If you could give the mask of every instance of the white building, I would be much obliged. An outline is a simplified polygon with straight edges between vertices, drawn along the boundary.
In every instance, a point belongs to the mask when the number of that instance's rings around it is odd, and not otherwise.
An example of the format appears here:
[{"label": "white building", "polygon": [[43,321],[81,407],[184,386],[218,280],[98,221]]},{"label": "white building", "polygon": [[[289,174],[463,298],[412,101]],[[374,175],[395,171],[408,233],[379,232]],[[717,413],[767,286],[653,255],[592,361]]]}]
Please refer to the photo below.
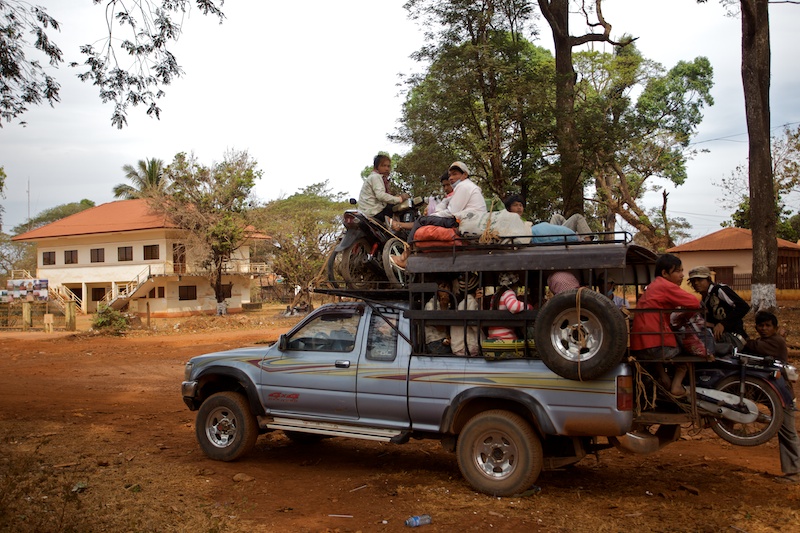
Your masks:
[{"label": "white building", "polygon": [[[217,304],[213,289],[201,267],[192,261],[192,249],[187,249],[184,232],[151,211],[146,200],[138,199],[106,203],[14,237],[13,241],[34,242],[37,246],[37,279],[48,279],[51,296],[60,299],[75,299],[83,313],[96,312],[99,303],[103,303],[141,315],[149,313],[151,317],[184,316],[217,312]],[[250,302],[250,282],[252,275],[264,273],[265,264],[250,264],[250,245],[245,245],[234,253],[227,262],[223,282],[228,312],[240,312],[243,304]],[[253,238],[266,238],[254,233]]]}]

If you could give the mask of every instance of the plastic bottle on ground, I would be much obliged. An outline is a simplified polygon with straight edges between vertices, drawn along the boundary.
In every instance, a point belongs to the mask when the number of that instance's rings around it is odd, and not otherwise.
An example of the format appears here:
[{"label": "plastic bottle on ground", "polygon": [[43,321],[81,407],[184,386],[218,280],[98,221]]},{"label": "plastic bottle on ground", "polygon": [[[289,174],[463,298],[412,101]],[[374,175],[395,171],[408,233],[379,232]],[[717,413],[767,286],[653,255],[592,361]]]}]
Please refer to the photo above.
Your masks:
[{"label": "plastic bottle on ground", "polygon": [[409,527],[416,527],[431,524],[431,516],[426,514],[425,515],[413,516],[409,518],[405,521],[405,525]]}]

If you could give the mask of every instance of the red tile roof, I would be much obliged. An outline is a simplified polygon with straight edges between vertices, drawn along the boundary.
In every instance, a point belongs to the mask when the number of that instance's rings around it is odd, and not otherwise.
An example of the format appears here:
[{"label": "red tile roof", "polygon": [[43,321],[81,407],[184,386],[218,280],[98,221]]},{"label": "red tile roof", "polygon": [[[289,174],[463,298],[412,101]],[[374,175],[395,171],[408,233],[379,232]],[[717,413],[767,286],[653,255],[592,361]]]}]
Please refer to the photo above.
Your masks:
[{"label": "red tile roof", "polygon": [[25,233],[12,237],[12,241],[23,241],[47,238],[106,233],[165,228],[176,228],[174,224],[167,222],[165,216],[151,213],[146,199],[134,199],[117,201],[104,204],[88,209]]},{"label": "red tile roof", "polygon": [[[666,252],[675,253],[697,251],[716,251],[739,250],[752,250],[752,235],[750,230],[741,228],[729,227],[708,235],[669,249]],[[800,250],[800,245],[778,238],[777,240],[779,249]]]}]

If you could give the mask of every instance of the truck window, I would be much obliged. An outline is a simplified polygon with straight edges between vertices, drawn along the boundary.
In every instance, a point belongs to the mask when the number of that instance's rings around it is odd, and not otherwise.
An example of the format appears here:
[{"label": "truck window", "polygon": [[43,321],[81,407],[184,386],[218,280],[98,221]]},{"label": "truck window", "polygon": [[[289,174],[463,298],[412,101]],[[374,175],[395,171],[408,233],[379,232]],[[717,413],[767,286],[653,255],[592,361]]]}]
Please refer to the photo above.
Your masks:
[{"label": "truck window", "polygon": [[356,313],[333,313],[319,315],[294,333],[288,341],[287,348],[294,351],[300,351],[349,352],[354,350],[355,340],[361,315]]},{"label": "truck window", "polygon": [[374,312],[371,316],[366,357],[368,360],[389,361],[393,361],[396,357],[397,339],[398,315],[394,313],[388,313],[384,311],[381,316]]}]

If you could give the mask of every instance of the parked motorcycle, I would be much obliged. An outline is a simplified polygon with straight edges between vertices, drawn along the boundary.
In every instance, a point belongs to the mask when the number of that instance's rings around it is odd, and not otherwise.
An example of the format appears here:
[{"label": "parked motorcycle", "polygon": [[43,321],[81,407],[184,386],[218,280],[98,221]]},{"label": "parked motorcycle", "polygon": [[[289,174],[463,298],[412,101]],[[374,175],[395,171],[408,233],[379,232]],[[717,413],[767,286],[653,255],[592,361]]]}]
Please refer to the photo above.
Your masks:
[{"label": "parked motorcycle", "polygon": [[713,362],[697,364],[695,370],[697,404],[701,411],[709,414],[707,418],[713,431],[729,443],[740,446],[755,446],[765,443],[777,434],[783,422],[784,407],[794,406],[793,384],[798,378],[796,367],[771,358],[735,351],[731,355],[718,357]]},{"label": "parked motorcycle", "polygon": [[[364,289],[374,287],[380,282],[389,281],[391,286],[400,287],[405,285],[405,272],[394,265],[390,259],[391,255],[401,255],[406,245],[408,230],[394,231],[383,221],[354,210],[347,210],[343,216],[343,224],[346,230],[327,262],[326,269],[329,282],[335,287],[345,286],[352,289]],[[419,215],[419,209],[423,202],[421,197],[407,199],[392,209],[401,222],[413,222]],[[350,199],[350,204],[357,204],[356,199]]]}]

